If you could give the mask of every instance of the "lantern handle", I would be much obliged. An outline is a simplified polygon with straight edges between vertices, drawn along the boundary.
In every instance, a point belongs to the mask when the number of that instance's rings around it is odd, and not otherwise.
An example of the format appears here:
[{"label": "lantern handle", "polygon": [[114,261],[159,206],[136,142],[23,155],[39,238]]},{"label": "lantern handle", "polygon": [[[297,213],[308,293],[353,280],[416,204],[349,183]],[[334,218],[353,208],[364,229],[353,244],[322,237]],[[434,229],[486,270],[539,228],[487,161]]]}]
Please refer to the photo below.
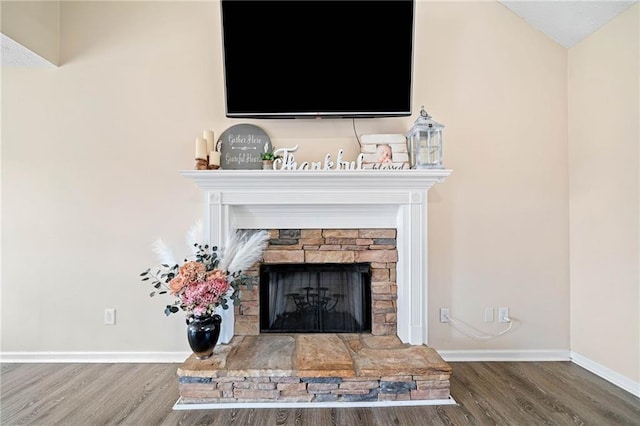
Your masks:
[{"label": "lantern handle", "polygon": [[430,118],[429,114],[428,114],[424,108],[424,106],[421,106],[420,115],[422,117]]}]

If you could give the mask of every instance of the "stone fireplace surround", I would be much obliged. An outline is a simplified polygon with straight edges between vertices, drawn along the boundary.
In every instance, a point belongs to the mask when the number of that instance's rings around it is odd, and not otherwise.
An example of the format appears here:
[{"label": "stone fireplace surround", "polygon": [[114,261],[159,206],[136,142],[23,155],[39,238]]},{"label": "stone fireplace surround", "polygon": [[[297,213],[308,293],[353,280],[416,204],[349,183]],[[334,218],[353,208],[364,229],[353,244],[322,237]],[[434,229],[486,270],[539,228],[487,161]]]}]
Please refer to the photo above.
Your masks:
[{"label": "stone fireplace surround", "polygon": [[[270,242],[263,256],[263,264],[323,264],[327,263],[340,264],[369,263],[371,275],[371,335],[396,335],[396,309],[397,287],[395,282],[397,253],[396,246],[396,229],[275,229],[270,231]],[[260,335],[259,312],[261,283],[250,291],[242,290],[241,295],[242,305],[235,311],[235,335]],[[246,276],[253,276],[258,282],[259,264],[254,269],[246,272]]]},{"label": "stone fireplace surround", "polygon": [[194,181],[204,193],[204,228],[211,244],[220,246],[230,232],[239,229],[395,229],[397,249],[396,280],[397,286],[397,335],[402,342],[414,345],[428,344],[428,295],[427,246],[428,218],[427,193],[434,184],[443,181],[452,171],[445,169],[422,170],[274,171],[248,170],[182,171],[181,175]]}]

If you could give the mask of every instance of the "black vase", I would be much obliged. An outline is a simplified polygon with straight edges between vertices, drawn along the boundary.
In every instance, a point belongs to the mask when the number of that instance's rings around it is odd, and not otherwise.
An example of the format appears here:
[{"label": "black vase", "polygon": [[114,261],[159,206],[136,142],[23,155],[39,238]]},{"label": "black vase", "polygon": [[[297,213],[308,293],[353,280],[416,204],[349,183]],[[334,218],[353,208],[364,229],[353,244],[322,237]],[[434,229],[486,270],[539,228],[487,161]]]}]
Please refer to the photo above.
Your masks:
[{"label": "black vase", "polygon": [[213,315],[200,316],[194,315],[187,318],[187,332],[188,342],[195,356],[199,360],[203,360],[211,357],[218,340],[220,332],[220,327],[222,319],[220,315],[215,314]]}]

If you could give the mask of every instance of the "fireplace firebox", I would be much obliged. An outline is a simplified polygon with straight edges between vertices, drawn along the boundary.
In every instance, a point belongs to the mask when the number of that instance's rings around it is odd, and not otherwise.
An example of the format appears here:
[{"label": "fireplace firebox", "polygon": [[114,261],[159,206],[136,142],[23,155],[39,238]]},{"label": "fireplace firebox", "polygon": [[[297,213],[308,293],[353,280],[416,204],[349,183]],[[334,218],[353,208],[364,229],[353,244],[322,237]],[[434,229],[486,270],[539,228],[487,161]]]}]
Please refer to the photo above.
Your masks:
[{"label": "fireplace firebox", "polygon": [[371,263],[325,263],[323,264],[274,264],[262,265],[260,269],[260,333],[371,333]]}]

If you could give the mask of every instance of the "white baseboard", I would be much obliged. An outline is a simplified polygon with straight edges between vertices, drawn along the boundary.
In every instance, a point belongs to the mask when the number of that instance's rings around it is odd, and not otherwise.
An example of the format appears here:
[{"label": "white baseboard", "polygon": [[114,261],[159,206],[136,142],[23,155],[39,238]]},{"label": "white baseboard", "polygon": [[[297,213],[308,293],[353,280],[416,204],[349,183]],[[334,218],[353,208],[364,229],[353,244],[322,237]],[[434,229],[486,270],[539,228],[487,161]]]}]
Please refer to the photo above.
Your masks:
[{"label": "white baseboard", "polygon": [[479,362],[498,361],[571,361],[570,350],[437,350],[438,354],[447,362],[466,362],[475,361]]},{"label": "white baseboard", "polygon": [[0,362],[3,363],[183,363],[191,354],[191,352],[0,352]]},{"label": "white baseboard", "polygon": [[[0,362],[5,363],[182,363],[190,356],[191,352],[0,352]],[[531,350],[527,351],[505,350],[437,350],[444,360],[450,362],[479,361],[571,361],[570,352],[561,350]]]},{"label": "white baseboard", "polygon": [[640,397],[640,383],[635,381],[614,371],[575,352],[571,352],[571,360],[576,364],[595,374],[600,377],[625,390],[637,397]]},{"label": "white baseboard", "polygon": [[[0,362],[7,363],[182,363],[190,356],[190,352],[0,352]],[[444,360],[450,362],[482,361],[571,361],[570,351],[558,350],[437,350]]]}]

